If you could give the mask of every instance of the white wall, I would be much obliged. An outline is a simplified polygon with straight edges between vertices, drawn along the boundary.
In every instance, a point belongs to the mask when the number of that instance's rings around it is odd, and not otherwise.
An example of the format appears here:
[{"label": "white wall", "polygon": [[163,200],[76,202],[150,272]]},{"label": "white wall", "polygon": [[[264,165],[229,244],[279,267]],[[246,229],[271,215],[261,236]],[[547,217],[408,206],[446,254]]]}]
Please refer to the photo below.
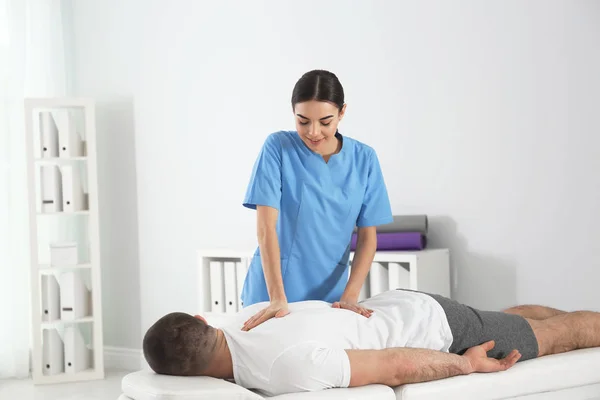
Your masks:
[{"label": "white wall", "polygon": [[[600,97],[600,8],[598,3],[581,1],[423,2],[271,1],[223,2],[115,0],[102,2],[73,2],[76,93],[102,97],[123,96],[130,98],[136,140],[124,153],[115,137],[101,156],[108,165],[116,154],[122,165],[135,162],[137,189],[123,188],[118,168],[106,177],[107,190],[123,189],[130,208],[137,195],[138,227],[127,226],[120,240],[124,246],[134,246],[139,232],[139,266],[133,256],[113,266],[106,287],[112,286],[120,300],[110,301],[105,311],[115,323],[138,318],[139,334],[121,339],[114,324],[108,345],[139,346],[142,334],[160,315],[173,310],[196,312],[196,249],[211,247],[254,248],[254,213],[240,206],[252,165],[264,138],[274,130],[294,128],[289,101],[293,85],[303,72],[317,67],[337,73],[347,93],[348,112],[340,131],[376,147],[381,161],[395,213],[428,213],[432,220],[431,245],[451,247],[454,274],[453,297],[474,306],[494,309],[518,303],[540,303],[568,309],[599,309],[600,259],[595,251],[600,235],[600,179],[600,121],[596,115]],[[124,211],[106,225],[115,232],[136,221]],[[139,277],[141,304],[122,279],[121,272],[131,279]],[[122,131],[119,120],[104,121],[107,135]]]}]

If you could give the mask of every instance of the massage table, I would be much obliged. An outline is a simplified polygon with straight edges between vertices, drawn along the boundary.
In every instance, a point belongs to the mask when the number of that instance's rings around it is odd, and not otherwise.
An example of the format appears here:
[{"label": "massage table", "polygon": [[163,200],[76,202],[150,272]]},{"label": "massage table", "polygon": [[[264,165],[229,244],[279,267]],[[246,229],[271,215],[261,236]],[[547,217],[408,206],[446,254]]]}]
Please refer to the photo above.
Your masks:
[{"label": "massage table", "polygon": [[331,400],[431,400],[502,399],[550,400],[559,399],[573,400],[586,399],[600,399],[600,348],[592,348],[548,356],[520,362],[507,371],[454,377],[424,383],[408,384],[392,388],[384,385],[372,385],[355,388],[339,388],[310,393],[297,393],[266,397],[228,381],[209,377],[178,377],[158,375],[148,369],[130,373],[122,379],[122,394],[118,400],[215,400],[223,399],[252,400],[272,399],[277,400],[312,400],[316,399]]}]

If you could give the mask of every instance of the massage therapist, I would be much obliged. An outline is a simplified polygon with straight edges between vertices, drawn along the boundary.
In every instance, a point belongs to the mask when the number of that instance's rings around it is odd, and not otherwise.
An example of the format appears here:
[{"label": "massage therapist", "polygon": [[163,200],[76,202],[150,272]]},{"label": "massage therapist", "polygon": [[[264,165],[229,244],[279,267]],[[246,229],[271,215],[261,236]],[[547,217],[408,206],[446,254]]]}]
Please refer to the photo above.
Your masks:
[{"label": "massage therapist", "polygon": [[[291,101],[296,130],[272,133],[266,138],[253,167],[243,204],[247,208],[256,209],[258,245],[247,274],[242,293],[244,307],[259,302],[270,302],[246,322],[242,330],[248,330],[273,317],[283,317],[289,314],[288,303],[306,300],[320,300],[332,303],[334,307],[347,309],[369,317],[373,311],[358,304],[359,293],[370,268],[377,247],[376,226],[393,222],[389,198],[377,155],[374,149],[339,132],[338,127],[346,111],[343,88],[335,74],[322,70],[313,70],[303,75],[297,82],[293,90]],[[357,226],[357,242],[350,274],[349,261],[351,236]]]}]

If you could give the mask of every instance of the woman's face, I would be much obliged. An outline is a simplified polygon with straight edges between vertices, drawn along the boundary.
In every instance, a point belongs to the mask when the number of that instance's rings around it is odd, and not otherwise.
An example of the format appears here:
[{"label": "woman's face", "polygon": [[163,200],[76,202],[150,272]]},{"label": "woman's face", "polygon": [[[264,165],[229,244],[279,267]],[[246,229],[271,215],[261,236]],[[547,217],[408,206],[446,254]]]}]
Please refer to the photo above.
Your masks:
[{"label": "woman's face", "polygon": [[296,103],[294,111],[296,125],[296,129],[300,137],[307,146],[316,153],[323,155],[328,155],[334,153],[337,149],[338,144],[335,135],[339,123],[343,117],[346,108],[345,104],[340,112],[337,106],[331,103],[322,101],[311,100],[306,102]]}]

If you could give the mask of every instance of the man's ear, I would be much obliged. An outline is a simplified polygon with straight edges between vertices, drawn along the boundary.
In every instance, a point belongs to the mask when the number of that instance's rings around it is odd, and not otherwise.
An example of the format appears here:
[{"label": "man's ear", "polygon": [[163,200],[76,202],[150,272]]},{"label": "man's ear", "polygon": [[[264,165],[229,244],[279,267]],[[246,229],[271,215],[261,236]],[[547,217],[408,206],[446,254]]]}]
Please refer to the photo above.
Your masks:
[{"label": "man's ear", "polygon": [[198,315],[193,316],[197,319],[201,320],[202,321],[206,324],[208,325],[208,324],[205,318],[199,315]]}]

